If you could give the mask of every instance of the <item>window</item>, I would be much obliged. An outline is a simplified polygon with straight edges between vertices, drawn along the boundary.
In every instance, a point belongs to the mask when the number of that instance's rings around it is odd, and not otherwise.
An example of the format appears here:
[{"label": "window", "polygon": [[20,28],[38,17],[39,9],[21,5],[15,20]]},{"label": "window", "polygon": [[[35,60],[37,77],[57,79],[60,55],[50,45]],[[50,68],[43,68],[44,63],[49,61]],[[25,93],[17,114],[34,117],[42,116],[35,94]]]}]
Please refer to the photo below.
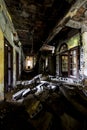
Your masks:
[{"label": "window", "polygon": [[66,55],[62,55],[61,59],[62,57],[62,72],[67,72],[68,70],[68,56]]},{"label": "window", "polygon": [[79,66],[78,59],[78,48],[73,48],[75,49],[70,50],[69,55],[69,73],[70,77],[75,77],[76,78],[77,77],[78,67]]},{"label": "window", "polygon": [[68,76],[68,53],[62,53],[60,56],[60,75],[63,76]]},{"label": "window", "polygon": [[64,43],[60,48],[60,75],[63,76],[68,76],[68,57],[67,48],[67,44]]},{"label": "window", "polygon": [[59,68],[60,76],[66,77],[66,76],[70,77],[77,78],[78,74],[79,64],[79,59],[78,61],[79,57],[79,53],[78,49],[79,51],[78,47],[74,47],[74,48],[69,50],[67,49],[67,45],[64,43],[60,48],[60,57],[59,55],[60,59]]}]

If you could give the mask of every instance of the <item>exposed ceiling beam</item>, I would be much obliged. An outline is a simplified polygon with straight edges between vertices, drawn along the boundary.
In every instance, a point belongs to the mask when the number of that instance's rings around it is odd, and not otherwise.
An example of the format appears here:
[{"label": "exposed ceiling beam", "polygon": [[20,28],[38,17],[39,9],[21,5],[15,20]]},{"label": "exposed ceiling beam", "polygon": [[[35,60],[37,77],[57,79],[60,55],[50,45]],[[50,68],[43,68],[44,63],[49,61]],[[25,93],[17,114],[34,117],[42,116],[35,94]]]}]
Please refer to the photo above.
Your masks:
[{"label": "exposed ceiling beam", "polygon": [[54,48],[56,47],[45,44],[42,44],[44,45],[40,48],[40,51],[54,51],[56,49]]},{"label": "exposed ceiling beam", "polygon": [[69,20],[66,24],[66,26],[77,29],[80,29],[81,28],[81,24],[83,23],[73,20]]}]

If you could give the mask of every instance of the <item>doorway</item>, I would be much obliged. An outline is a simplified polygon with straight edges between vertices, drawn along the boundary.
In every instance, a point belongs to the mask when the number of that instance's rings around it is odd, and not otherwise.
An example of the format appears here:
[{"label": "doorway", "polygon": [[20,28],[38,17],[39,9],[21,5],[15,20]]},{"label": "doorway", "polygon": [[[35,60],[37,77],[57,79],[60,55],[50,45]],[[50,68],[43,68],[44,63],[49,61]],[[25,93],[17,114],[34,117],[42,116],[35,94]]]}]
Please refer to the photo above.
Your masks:
[{"label": "doorway", "polygon": [[4,87],[5,91],[6,92],[7,92],[11,90],[13,85],[12,86],[13,82],[13,48],[12,47],[6,39],[4,41],[4,47],[5,45],[4,49],[5,47],[4,56],[4,60],[5,58],[4,63],[4,71],[5,69],[4,74],[5,75],[4,77],[5,81],[4,79],[5,84],[4,82],[5,86],[5,89]]}]

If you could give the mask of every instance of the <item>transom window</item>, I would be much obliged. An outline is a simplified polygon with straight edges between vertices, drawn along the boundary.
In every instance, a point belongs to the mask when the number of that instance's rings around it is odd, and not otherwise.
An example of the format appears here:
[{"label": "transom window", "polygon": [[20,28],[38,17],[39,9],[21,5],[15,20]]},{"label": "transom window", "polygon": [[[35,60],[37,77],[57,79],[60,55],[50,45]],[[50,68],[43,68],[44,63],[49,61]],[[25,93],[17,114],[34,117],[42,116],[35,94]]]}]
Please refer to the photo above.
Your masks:
[{"label": "transom window", "polygon": [[68,48],[66,43],[65,43],[60,47],[59,51],[62,52],[66,51]]}]

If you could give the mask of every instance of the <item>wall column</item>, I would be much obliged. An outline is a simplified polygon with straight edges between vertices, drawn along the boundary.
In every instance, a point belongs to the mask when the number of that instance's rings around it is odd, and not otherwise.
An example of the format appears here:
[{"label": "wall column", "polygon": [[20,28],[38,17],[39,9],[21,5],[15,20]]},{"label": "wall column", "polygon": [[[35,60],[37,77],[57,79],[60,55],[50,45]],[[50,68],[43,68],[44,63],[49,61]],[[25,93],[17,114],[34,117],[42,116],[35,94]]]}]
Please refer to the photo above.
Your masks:
[{"label": "wall column", "polygon": [[56,76],[59,76],[59,55],[56,55]]},{"label": "wall column", "polygon": [[83,78],[87,78],[87,26],[85,25],[83,25],[82,28],[81,32],[82,30],[82,43],[83,53],[83,57],[82,70],[81,69],[83,77]]},{"label": "wall column", "polygon": [[13,87],[17,86],[16,85],[16,52],[14,46],[13,48]]},{"label": "wall column", "polygon": [[21,59],[21,53],[19,53],[19,76],[21,76],[21,62],[22,64]]},{"label": "wall column", "polygon": [[4,100],[4,39],[3,34],[0,28],[0,101]]}]

